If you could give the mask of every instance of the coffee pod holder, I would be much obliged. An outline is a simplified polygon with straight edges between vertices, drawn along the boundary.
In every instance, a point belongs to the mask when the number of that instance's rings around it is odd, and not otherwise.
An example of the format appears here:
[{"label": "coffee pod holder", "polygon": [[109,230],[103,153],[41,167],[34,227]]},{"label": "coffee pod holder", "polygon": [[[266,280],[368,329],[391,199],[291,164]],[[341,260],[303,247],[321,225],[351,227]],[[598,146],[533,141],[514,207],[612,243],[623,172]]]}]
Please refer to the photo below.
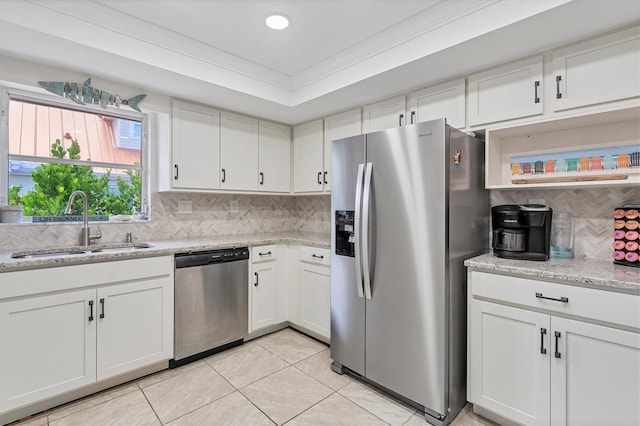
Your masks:
[{"label": "coffee pod holder", "polygon": [[613,251],[612,255],[615,264],[617,264],[634,267],[640,267],[640,204],[626,204],[622,207],[616,208],[613,213],[613,244],[612,242]]}]

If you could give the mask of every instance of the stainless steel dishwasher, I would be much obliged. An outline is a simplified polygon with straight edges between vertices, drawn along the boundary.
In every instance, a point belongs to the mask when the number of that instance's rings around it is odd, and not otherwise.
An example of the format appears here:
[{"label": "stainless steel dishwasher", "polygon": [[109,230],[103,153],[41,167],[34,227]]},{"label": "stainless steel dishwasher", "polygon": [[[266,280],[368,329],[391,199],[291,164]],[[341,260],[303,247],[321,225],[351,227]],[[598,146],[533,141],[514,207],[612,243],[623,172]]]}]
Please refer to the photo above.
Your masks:
[{"label": "stainless steel dishwasher", "polygon": [[248,332],[248,265],[249,253],[248,248],[244,248],[175,254],[174,337],[174,359],[170,360],[170,368],[176,367],[242,343]]}]

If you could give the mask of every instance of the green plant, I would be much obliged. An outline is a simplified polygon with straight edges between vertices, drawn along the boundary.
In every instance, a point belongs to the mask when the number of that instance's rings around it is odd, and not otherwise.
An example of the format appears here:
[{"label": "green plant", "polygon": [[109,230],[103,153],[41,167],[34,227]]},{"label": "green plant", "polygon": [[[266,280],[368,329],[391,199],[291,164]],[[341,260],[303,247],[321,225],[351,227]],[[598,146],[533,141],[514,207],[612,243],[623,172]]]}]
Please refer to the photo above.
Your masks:
[{"label": "green plant", "polygon": [[19,194],[20,191],[23,187],[23,185],[15,185],[9,188],[8,199],[8,205],[11,206],[17,206],[22,204],[22,198]]},{"label": "green plant", "polygon": [[[40,164],[31,174],[35,187],[22,196],[18,194],[22,186],[13,186],[9,189],[10,199],[13,193],[24,207],[24,214],[28,216],[35,216],[62,215],[72,192],[76,190],[81,190],[86,193],[89,203],[89,214],[98,215],[132,214],[140,209],[141,176],[139,171],[127,171],[130,182],[118,176],[116,180],[120,194],[110,193],[109,189],[110,169],[100,176],[95,175],[90,166],[63,164],[52,164]],[[72,140],[69,148],[65,149],[57,138],[51,147],[51,153],[54,158],[79,160],[81,150],[76,140]],[[74,211],[82,212],[82,200],[78,198],[74,202]]]}]

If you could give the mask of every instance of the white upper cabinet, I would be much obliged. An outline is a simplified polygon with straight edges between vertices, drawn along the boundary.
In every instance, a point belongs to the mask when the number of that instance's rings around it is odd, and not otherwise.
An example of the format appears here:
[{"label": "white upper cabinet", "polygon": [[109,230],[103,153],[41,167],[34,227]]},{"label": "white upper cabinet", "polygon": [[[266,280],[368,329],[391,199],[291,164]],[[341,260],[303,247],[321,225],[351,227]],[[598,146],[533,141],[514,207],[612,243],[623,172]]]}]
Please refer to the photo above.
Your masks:
[{"label": "white upper cabinet", "polygon": [[640,29],[636,27],[628,30],[558,50],[553,52],[553,83],[555,87],[553,101],[553,110],[557,111],[640,96]]},{"label": "white upper cabinet", "polygon": [[257,177],[258,179],[259,191],[272,192],[289,193],[291,186],[291,128],[285,125],[259,120],[259,171]]},{"label": "white upper cabinet", "polygon": [[542,96],[543,92],[542,82],[543,72],[543,56],[537,56],[472,75],[468,79],[469,90],[468,107],[468,117],[469,125],[472,126],[543,114]]},{"label": "white upper cabinet", "polygon": [[466,109],[465,78],[452,81],[411,93],[408,98],[409,118],[409,124],[413,124],[436,119],[446,118],[448,124],[453,127],[460,129],[466,127]]},{"label": "white upper cabinet", "polygon": [[331,149],[332,141],[357,135],[362,134],[362,110],[360,108],[349,111],[328,117],[324,119],[324,163],[323,180],[325,192],[330,191],[331,179]]},{"label": "white upper cabinet", "polygon": [[229,190],[239,190],[258,191],[259,184],[256,174],[259,169],[259,141],[258,120],[248,117],[223,111],[221,117],[220,160],[220,189]]},{"label": "white upper cabinet", "polygon": [[324,165],[323,162],[323,119],[314,121],[294,127],[294,192],[298,193],[303,192],[322,192],[324,187],[323,180]]},{"label": "white upper cabinet", "polygon": [[173,175],[171,188],[179,189],[218,189],[220,164],[219,160],[220,140],[220,112],[214,109],[174,100],[172,104],[172,138],[171,142],[172,150]]},{"label": "white upper cabinet", "polygon": [[362,115],[363,133],[368,133],[398,127],[407,124],[406,115],[406,100],[404,96],[400,96],[363,107]]}]

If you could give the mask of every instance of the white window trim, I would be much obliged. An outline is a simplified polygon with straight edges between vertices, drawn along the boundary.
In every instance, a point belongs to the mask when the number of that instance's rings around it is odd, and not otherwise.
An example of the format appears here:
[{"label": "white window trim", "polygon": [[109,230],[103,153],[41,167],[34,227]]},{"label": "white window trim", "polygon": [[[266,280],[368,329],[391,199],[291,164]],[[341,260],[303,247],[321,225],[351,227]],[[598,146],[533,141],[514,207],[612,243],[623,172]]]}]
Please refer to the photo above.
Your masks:
[{"label": "white window trim", "polygon": [[[113,117],[140,121],[142,125],[142,133],[140,166],[131,166],[130,169],[141,169],[142,173],[141,198],[141,210],[145,215],[145,219],[150,219],[150,183],[151,175],[149,167],[150,163],[150,156],[148,139],[149,129],[149,121],[148,114],[125,110],[111,106],[104,108],[94,104],[80,105],[68,99],[53,95],[41,88],[25,88],[3,81],[0,85],[0,206],[7,205],[8,201],[9,155],[9,130],[8,126],[9,120],[8,113],[10,100],[24,101],[83,112],[108,115]],[[122,168],[121,165],[106,163],[90,162],[95,166],[110,166]],[[73,161],[75,165],[79,161]]]}]

